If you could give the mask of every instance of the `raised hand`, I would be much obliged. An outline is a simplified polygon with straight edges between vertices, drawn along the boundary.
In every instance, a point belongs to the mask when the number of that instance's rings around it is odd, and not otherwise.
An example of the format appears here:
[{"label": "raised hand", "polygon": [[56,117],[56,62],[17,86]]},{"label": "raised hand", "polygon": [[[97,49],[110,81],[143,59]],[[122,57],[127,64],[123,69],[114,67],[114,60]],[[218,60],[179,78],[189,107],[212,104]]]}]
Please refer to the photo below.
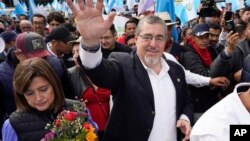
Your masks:
[{"label": "raised hand", "polygon": [[235,48],[237,42],[240,40],[239,35],[238,33],[233,33],[232,31],[228,33],[227,38],[227,47],[224,49],[227,49],[227,52],[231,55],[233,52]]},{"label": "raised hand", "polygon": [[112,24],[115,16],[115,13],[111,13],[106,20],[103,19],[102,14],[103,0],[97,0],[96,6],[94,7],[92,0],[85,0],[85,4],[82,0],[78,0],[77,5],[78,3],[78,8],[77,6],[73,4],[72,0],[67,0],[67,3],[69,7],[72,11],[75,17],[75,20],[77,28],[82,37],[82,42],[83,40],[84,45],[89,47],[97,45],[99,43],[99,39],[109,28]]}]

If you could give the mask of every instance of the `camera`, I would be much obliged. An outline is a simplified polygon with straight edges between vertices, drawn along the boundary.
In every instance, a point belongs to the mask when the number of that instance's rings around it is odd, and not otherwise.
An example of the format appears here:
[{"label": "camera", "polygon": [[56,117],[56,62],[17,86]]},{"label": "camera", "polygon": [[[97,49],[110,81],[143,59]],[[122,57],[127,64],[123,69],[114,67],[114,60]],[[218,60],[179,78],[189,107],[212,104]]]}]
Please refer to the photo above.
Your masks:
[{"label": "camera", "polygon": [[220,11],[219,13],[215,6],[215,3],[224,2],[226,1],[224,0],[201,0],[202,6],[202,8],[201,8],[199,13],[196,13],[201,17],[208,17],[217,16],[215,15],[220,14]]}]

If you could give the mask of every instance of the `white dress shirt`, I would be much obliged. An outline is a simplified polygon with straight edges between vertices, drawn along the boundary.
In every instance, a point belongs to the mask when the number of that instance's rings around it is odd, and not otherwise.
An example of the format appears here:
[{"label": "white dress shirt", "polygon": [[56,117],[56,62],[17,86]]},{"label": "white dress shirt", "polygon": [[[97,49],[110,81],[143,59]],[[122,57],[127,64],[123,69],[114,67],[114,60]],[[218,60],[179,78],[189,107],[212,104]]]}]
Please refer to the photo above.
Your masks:
[{"label": "white dress shirt", "polygon": [[177,61],[175,57],[168,53],[164,52],[164,54],[167,59],[177,63],[184,69],[185,75],[186,80],[187,84],[192,85],[196,87],[201,87],[209,85],[209,82],[211,78],[209,77],[207,77],[197,74],[194,73],[189,71],[190,70],[187,70]]},{"label": "white dress shirt", "polygon": [[230,94],[219,102],[204,113],[196,123],[193,128],[190,137],[190,141],[229,141],[230,133],[230,125],[239,124],[250,124],[250,115],[249,113],[243,104],[238,94],[242,94],[236,91],[239,86],[245,85],[250,86],[250,83],[240,83],[235,87],[234,92]]},{"label": "white dress shirt", "polygon": [[[149,141],[175,141],[177,140],[176,125],[176,93],[174,85],[168,73],[169,67],[166,61],[162,59],[161,60],[162,68],[159,74],[156,74],[154,71],[147,67],[143,64],[149,75],[150,80],[152,87],[154,96],[155,110],[155,116],[153,126],[153,128],[150,134]],[[95,68],[97,66],[101,63],[102,57],[101,49],[94,53],[91,53],[84,50],[80,47],[79,50],[80,59],[81,59],[83,66],[87,69]],[[179,118],[179,119],[183,119],[188,121],[189,123],[190,121],[186,115],[182,114]]]},{"label": "white dress shirt", "polygon": [[162,68],[159,74],[156,74],[153,70],[149,68],[144,65],[144,66],[148,73],[153,91],[154,96],[155,110],[155,115],[153,125],[148,141],[176,141],[177,139],[176,124],[176,94],[175,87],[168,73],[169,69],[169,67],[165,60],[161,59]]}]

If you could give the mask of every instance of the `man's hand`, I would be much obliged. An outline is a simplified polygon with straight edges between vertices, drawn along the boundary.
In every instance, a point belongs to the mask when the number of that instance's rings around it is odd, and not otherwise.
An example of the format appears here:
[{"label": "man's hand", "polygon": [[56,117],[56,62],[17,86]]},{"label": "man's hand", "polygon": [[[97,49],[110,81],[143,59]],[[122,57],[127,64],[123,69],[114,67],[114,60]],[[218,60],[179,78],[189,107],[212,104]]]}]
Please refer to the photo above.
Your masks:
[{"label": "man's hand", "polygon": [[72,1],[73,0],[67,0],[67,3],[69,7],[72,11],[75,17],[75,21],[76,23],[77,29],[80,33],[82,37],[82,40],[85,46],[91,47],[96,45],[99,43],[99,39],[109,28],[112,24],[115,16],[115,13],[111,13],[106,20],[103,19],[102,14],[103,0],[97,0],[96,6],[94,8],[92,0],[85,0],[85,4],[82,0],[78,0],[78,6],[74,5]]},{"label": "man's hand", "polygon": [[236,44],[239,40],[240,39],[238,33],[233,33],[232,31],[228,33],[227,37],[226,41],[227,39],[226,43],[227,41],[227,47],[225,48],[229,54],[230,56],[233,52]]},{"label": "man's hand", "polygon": [[177,122],[176,126],[178,129],[179,127],[181,131],[184,135],[185,133],[185,137],[181,140],[183,141],[185,141],[189,140],[192,127],[191,126],[189,122],[183,119],[179,119]]},{"label": "man's hand", "polygon": [[228,87],[230,85],[230,81],[225,77],[214,77],[216,78],[211,78],[209,82],[210,85],[215,86],[224,87]]}]

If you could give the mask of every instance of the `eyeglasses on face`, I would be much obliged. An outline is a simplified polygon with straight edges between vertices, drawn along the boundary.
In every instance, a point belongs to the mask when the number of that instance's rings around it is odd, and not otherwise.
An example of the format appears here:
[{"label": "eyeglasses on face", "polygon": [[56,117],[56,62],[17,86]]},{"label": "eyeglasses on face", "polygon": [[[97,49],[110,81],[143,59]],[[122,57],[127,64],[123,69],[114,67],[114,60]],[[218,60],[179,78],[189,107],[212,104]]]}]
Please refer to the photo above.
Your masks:
[{"label": "eyeglasses on face", "polygon": [[42,22],[33,22],[34,26],[35,25],[43,26],[45,24]]},{"label": "eyeglasses on face", "polygon": [[146,34],[142,35],[137,35],[143,39],[143,40],[148,42],[153,40],[154,39],[158,42],[165,42],[166,38],[164,35],[158,35],[154,36],[151,34]]}]

